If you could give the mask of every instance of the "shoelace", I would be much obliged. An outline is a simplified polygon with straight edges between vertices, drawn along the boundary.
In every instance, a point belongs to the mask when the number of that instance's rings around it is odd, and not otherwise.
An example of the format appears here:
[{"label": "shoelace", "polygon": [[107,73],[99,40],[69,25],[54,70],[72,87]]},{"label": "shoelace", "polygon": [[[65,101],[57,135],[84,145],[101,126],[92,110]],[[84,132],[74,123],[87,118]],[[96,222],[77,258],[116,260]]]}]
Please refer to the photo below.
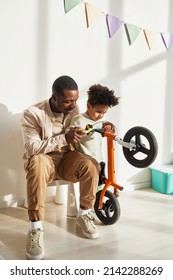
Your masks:
[{"label": "shoelace", "polygon": [[87,216],[93,221],[95,221],[95,219],[92,214],[93,213],[88,213]]},{"label": "shoelace", "polygon": [[86,214],[88,215],[83,215],[84,220],[88,223],[86,224],[90,224],[94,229],[96,228],[93,222],[94,221],[94,217],[91,216],[91,214]]},{"label": "shoelace", "polygon": [[31,237],[30,248],[32,248],[36,247],[36,246],[41,248],[40,244],[39,243],[40,234],[40,230],[33,230],[31,233]]}]

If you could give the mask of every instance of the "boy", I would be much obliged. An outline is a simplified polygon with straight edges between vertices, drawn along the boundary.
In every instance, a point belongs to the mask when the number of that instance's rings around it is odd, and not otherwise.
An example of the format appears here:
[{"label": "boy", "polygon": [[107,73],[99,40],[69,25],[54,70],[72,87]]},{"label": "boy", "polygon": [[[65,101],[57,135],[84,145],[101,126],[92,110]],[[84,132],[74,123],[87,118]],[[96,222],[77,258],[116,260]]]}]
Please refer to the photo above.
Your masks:
[{"label": "boy", "polygon": [[[109,90],[106,86],[103,86],[99,84],[95,84],[90,87],[88,91],[87,109],[85,113],[79,114],[73,117],[71,122],[70,127],[81,127],[85,129],[86,125],[89,124],[93,126],[93,128],[100,128],[104,127],[106,129],[110,129],[114,130],[110,123],[102,121],[100,121],[105,115],[109,108],[113,107],[119,104],[119,97],[115,97],[115,93],[113,90]],[[92,132],[82,138],[79,142],[75,143],[75,149],[80,152],[89,155],[97,160],[98,163],[104,161],[104,157],[102,149],[102,142],[103,140],[101,134],[96,132]]]}]

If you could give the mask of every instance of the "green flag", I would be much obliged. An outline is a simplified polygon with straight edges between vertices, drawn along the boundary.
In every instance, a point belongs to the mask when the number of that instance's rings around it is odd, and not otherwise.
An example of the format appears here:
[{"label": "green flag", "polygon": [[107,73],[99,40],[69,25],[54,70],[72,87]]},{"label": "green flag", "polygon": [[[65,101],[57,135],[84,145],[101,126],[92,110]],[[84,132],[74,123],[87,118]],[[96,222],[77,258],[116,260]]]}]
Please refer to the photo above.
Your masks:
[{"label": "green flag", "polygon": [[141,28],[137,26],[130,24],[126,24],[128,23],[124,24],[126,33],[127,35],[128,41],[130,46],[134,41],[135,41],[141,30]]},{"label": "green flag", "polygon": [[73,8],[82,2],[82,0],[64,0],[64,7],[65,13],[67,13]]}]

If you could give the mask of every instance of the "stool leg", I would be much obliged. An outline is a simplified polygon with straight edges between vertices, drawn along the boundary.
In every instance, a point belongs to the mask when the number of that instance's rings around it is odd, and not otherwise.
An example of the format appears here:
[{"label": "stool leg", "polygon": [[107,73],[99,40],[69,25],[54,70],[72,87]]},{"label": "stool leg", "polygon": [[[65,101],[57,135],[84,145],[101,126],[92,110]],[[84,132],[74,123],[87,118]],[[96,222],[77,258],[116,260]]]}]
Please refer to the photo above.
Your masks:
[{"label": "stool leg", "polygon": [[59,185],[57,181],[56,184],[56,188],[55,203],[58,204],[64,204],[66,200],[65,191],[65,185],[66,185],[68,184],[63,185]]},{"label": "stool leg", "polygon": [[78,212],[76,199],[75,190],[75,185],[73,183],[69,183],[68,186],[68,191],[67,189],[68,194],[67,201],[67,216],[72,217],[76,217]]}]

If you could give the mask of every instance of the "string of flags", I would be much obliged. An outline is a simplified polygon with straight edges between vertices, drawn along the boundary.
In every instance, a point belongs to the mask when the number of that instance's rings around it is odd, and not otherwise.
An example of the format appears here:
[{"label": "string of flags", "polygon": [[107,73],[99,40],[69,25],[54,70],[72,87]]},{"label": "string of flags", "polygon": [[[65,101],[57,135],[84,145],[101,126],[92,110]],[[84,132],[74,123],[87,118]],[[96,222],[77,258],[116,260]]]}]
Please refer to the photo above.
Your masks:
[{"label": "string of flags", "polygon": [[154,43],[157,36],[158,35],[160,36],[167,51],[171,51],[170,50],[173,44],[173,33],[169,32],[160,32],[148,29],[145,29],[141,27],[134,25],[135,24],[126,23],[122,20],[110,14],[108,14],[102,11],[97,7],[92,4],[89,3],[82,0],[64,0],[64,9],[65,13],[67,13],[71,10],[78,5],[82,3],[84,4],[86,20],[86,25],[88,29],[95,21],[97,21],[101,16],[105,16],[108,32],[109,38],[112,38],[122,26],[124,26],[127,37],[127,38],[129,45],[132,45],[135,41],[140,33],[141,32],[143,32],[145,38],[148,46],[149,50],[151,49]]}]

